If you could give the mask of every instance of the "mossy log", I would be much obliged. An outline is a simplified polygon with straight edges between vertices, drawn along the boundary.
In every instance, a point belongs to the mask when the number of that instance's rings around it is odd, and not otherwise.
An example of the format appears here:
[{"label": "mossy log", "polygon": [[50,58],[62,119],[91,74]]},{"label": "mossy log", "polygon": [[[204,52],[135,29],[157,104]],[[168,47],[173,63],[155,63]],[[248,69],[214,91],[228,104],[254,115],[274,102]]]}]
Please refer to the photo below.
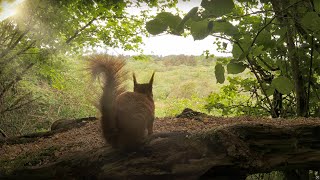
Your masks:
[{"label": "mossy log", "polygon": [[277,127],[273,125],[257,124],[237,124],[217,128],[201,133],[194,134],[182,133],[159,133],[152,136],[141,151],[132,153],[125,153],[114,150],[109,147],[105,147],[93,150],[84,153],[74,154],[58,161],[44,166],[15,169],[5,173],[0,174],[0,179],[126,179],[197,179],[201,178],[206,179],[244,179],[247,175],[256,173],[269,172],[275,170],[310,169],[318,169],[320,166],[320,125],[294,125],[282,127]]}]

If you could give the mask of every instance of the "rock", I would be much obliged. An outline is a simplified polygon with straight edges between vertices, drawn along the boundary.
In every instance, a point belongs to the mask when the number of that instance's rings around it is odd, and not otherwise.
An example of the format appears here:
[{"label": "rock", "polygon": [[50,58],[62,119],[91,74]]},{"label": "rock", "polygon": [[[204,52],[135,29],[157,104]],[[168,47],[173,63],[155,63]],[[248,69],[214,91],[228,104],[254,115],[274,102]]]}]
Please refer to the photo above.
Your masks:
[{"label": "rock", "polygon": [[176,116],[176,118],[185,118],[192,119],[201,120],[203,117],[208,116],[206,114],[199,112],[193,110],[189,108],[185,108],[182,112],[182,113]]},{"label": "rock", "polygon": [[87,123],[88,121],[97,120],[97,118],[95,117],[86,117],[88,118],[74,119],[73,120],[67,119],[61,119],[54,122],[51,126],[51,131],[61,129],[70,129],[75,127],[79,127]]}]

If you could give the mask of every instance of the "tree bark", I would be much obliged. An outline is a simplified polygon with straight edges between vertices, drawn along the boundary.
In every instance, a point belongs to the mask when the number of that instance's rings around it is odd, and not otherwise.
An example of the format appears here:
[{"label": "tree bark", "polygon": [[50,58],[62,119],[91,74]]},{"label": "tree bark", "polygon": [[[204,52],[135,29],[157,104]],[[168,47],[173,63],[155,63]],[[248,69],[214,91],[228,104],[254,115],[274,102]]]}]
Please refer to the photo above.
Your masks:
[{"label": "tree bark", "polygon": [[290,17],[295,16],[294,10],[294,6],[290,7],[288,6],[292,6],[288,0],[279,1],[275,0],[272,0],[271,2],[276,15],[283,28],[287,29],[286,37],[287,41],[286,41],[288,49],[288,59],[290,63],[293,77],[296,97],[296,112],[297,116],[302,117],[306,117],[308,113],[307,105],[307,101],[305,87],[305,83],[302,77],[300,66],[299,58],[297,55],[297,50],[294,41],[295,36],[294,32],[295,28],[295,25],[290,18]]},{"label": "tree bark", "polygon": [[12,169],[9,171],[0,173],[0,179],[122,179],[126,178],[133,179],[196,179],[203,178],[218,179],[222,178],[229,179],[244,179],[247,175],[256,173],[269,172],[274,170],[289,171],[295,169],[315,169],[320,167],[320,125],[294,125],[282,127],[277,127],[272,125],[258,124],[238,124],[227,127],[223,127],[212,129],[206,132],[195,134],[181,133],[162,133],[151,136],[146,145],[139,152],[125,153],[114,150],[109,147],[105,147],[86,152],[76,154],[62,159],[57,162],[37,167],[27,167]]}]

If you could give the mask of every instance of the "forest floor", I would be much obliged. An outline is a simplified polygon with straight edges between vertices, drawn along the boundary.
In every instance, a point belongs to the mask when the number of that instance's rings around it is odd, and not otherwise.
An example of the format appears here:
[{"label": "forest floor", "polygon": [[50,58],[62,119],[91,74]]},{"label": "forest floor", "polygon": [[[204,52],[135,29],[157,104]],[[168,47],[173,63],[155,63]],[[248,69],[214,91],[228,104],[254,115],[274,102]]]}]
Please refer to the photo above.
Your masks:
[{"label": "forest floor", "polygon": [[[21,167],[30,166],[40,166],[57,161],[61,158],[82,152],[84,152],[100,148],[106,145],[101,135],[100,122],[97,120],[86,123],[84,126],[77,128],[73,128],[67,131],[55,133],[48,137],[38,137],[35,141],[24,143],[14,144],[0,143],[0,170],[7,170],[17,166]],[[229,118],[208,116],[203,114],[195,115],[197,116],[182,114],[176,117],[157,118],[154,123],[154,133],[165,132],[185,132],[194,133],[209,130],[215,128],[222,128],[230,125],[247,123],[254,124],[264,124],[273,125],[277,127],[283,127],[287,125],[316,124],[320,124],[320,118],[279,119],[246,117],[239,117]]]}]

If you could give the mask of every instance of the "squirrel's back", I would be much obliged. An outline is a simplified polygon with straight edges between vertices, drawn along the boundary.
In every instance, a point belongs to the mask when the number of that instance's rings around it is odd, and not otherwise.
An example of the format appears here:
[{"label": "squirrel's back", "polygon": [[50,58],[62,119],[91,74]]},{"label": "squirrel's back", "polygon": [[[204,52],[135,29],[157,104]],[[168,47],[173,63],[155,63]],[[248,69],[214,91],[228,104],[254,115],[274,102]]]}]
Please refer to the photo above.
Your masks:
[{"label": "squirrel's back", "polygon": [[100,100],[101,124],[104,137],[108,143],[109,143],[115,148],[119,148],[125,150],[135,150],[139,148],[148,134],[152,134],[154,117],[154,104],[152,92],[152,88],[154,73],[148,83],[144,84],[138,84],[134,75],[133,74],[134,82],[134,92],[126,92],[123,87],[126,73],[123,69],[125,62],[122,60],[112,57],[104,55],[97,55],[90,58],[90,66],[93,76],[95,77],[102,73],[105,80],[103,88],[103,94]]},{"label": "squirrel's back", "polygon": [[125,92],[118,96],[115,107],[117,116],[116,115],[117,121],[117,125],[119,129],[120,133],[118,135],[118,144],[119,148],[124,149],[136,149],[136,146],[140,146],[147,135],[152,133],[152,128],[148,126],[153,126],[154,114],[154,102],[150,99],[149,99],[144,95],[139,93],[133,92]]}]

